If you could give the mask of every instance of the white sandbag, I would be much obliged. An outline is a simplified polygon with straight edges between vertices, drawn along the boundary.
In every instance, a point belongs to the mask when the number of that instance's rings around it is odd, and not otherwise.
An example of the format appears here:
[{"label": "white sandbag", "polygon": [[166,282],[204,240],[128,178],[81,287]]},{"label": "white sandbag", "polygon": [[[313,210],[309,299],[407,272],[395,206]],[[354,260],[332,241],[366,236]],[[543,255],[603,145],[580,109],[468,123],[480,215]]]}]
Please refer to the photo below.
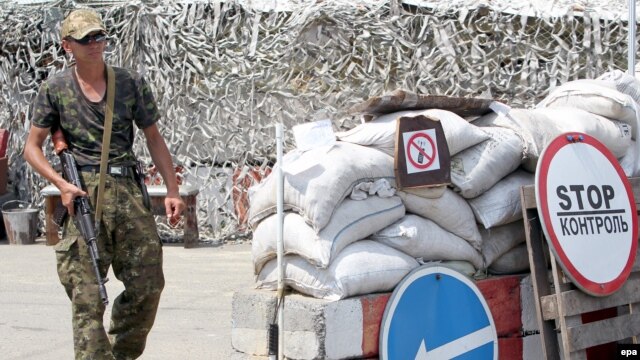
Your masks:
[{"label": "white sandbag", "polygon": [[403,191],[398,191],[397,195],[401,197],[407,212],[412,213],[433,221],[445,230],[469,242],[476,250],[480,251],[482,239],[471,208],[466,200],[452,190],[447,187],[441,197],[432,199],[420,197]]},{"label": "white sandbag", "polygon": [[[616,70],[605,73],[597,79],[604,81],[612,81],[617,90],[631,97],[640,108],[640,81],[634,76],[619,70]],[[620,164],[625,173],[628,177],[635,177],[640,176],[640,159],[638,159],[640,152],[640,143],[633,141],[627,152],[620,160]],[[637,132],[640,127],[640,118],[637,118],[639,122],[635,125],[633,127]],[[636,108],[636,112],[638,113],[638,108]]]},{"label": "white sandbag", "polygon": [[[532,120],[528,129],[533,136],[539,149],[543,149],[547,147],[549,143],[559,135],[566,132],[582,132],[592,136],[601,142],[617,157],[624,156],[631,144],[632,140],[632,130],[630,126],[623,122],[588,113],[579,109],[563,108],[544,108],[531,110]],[[533,163],[537,164],[537,160],[531,163],[527,170],[535,172],[535,167],[532,168]]]},{"label": "white sandbag", "polygon": [[[397,196],[386,198],[371,196],[363,200],[357,200],[345,199],[337,208],[329,223],[317,235],[298,213],[287,212],[284,217],[283,232],[284,254],[297,254],[316,266],[326,268],[339,252],[346,246],[356,241],[361,240],[393,223],[405,215],[405,209],[401,199]],[[266,218],[259,223],[253,233],[252,244],[252,254],[254,266],[254,273],[258,274],[266,262],[276,257],[276,252],[278,216],[274,214]]]},{"label": "white sandbag", "polygon": [[[315,149],[307,151],[301,154],[294,151],[287,154],[283,159],[284,183],[284,210],[294,211],[302,215],[307,223],[317,232],[326,226],[338,204],[350,194],[353,187],[361,182],[375,181],[382,178],[387,178],[391,184],[395,184],[393,158],[372,148],[344,142],[337,142],[328,152],[323,149]],[[253,229],[260,220],[276,212],[277,171],[274,171],[260,183],[249,189],[249,224]]]},{"label": "white sandbag", "polygon": [[632,139],[636,139],[638,120],[638,108],[636,103],[632,97],[608,86],[604,81],[600,83],[596,80],[587,81],[574,81],[568,82],[555,89],[544,99],[536,106],[539,108],[549,108],[566,107],[584,110],[590,113],[602,116],[628,124],[632,127]]},{"label": "white sandbag", "polygon": [[455,113],[446,110],[436,109],[429,109],[427,110],[417,110],[396,112],[379,116],[372,120],[359,125],[348,131],[335,134],[339,140],[373,147],[391,156],[395,156],[395,146],[397,123],[397,119],[404,117],[415,117],[422,115],[441,121],[444,135],[446,139],[450,155],[456,154],[463,150],[487,139],[488,135]]},{"label": "white sandbag", "polygon": [[474,122],[479,126],[495,126],[508,128],[523,134],[525,139],[531,142],[527,147],[525,159],[522,163],[523,169],[533,173],[536,168],[539,156],[552,140],[565,132],[581,132],[592,136],[601,142],[618,158],[625,155],[632,143],[630,126],[622,122],[592,114],[584,110],[564,107],[566,108],[512,109],[506,117],[495,114],[486,115]]},{"label": "white sandbag", "polygon": [[477,269],[483,269],[484,265],[481,253],[473,248],[467,241],[445,230],[432,221],[416,215],[407,214],[402,219],[380,231],[370,236],[371,239],[392,247],[415,258],[419,258],[424,261],[443,260],[464,260],[470,262]]},{"label": "white sandbag", "polygon": [[490,135],[490,139],[465,150],[451,158],[451,181],[455,190],[466,199],[477,197],[489,189],[501,179],[516,169],[523,160],[524,143],[522,137],[510,129],[499,127],[484,127],[485,132]]},{"label": "white sandbag", "polygon": [[[330,300],[337,300],[353,296],[390,291],[412,270],[420,265],[414,258],[380,243],[369,240],[362,240],[345,247],[327,269],[317,268],[299,256],[291,255],[284,256],[285,271],[284,280],[285,284],[301,293],[315,297]],[[277,259],[273,259],[266,264],[256,279],[256,287],[260,289],[277,290]]]},{"label": "white sandbag", "polygon": [[489,273],[497,275],[515,274],[520,273],[525,273],[530,271],[530,267],[526,242],[517,246],[507,252],[494,261],[494,262],[488,269]]},{"label": "white sandbag", "polygon": [[618,159],[621,167],[627,177],[635,177],[640,176],[640,143],[636,141],[632,141],[632,142],[624,156]]},{"label": "white sandbag", "polygon": [[527,185],[533,185],[535,182],[535,175],[522,170],[517,170],[502,179],[486,192],[475,198],[468,200],[468,203],[474,215],[477,222],[481,224],[487,229],[509,223],[523,218],[520,197],[520,187]]},{"label": "white sandbag", "polygon": [[523,220],[522,220],[490,229],[480,229],[483,238],[482,253],[486,266],[491,266],[495,260],[516,246],[526,241],[526,237]]},{"label": "white sandbag", "polygon": [[629,74],[620,70],[614,70],[605,73],[596,79],[605,83],[612,82],[616,90],[622,93],[630,96],[636,103],[636,104],[640,104],[640,81],[636,77]]}]

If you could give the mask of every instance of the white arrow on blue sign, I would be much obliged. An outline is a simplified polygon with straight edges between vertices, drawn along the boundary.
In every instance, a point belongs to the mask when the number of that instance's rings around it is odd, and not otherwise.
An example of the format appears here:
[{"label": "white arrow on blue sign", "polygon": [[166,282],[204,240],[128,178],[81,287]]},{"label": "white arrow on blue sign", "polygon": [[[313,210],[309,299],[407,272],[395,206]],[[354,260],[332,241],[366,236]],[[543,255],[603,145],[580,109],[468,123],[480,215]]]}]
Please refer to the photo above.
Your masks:
[{"label": "white arrow on blue sign", "polygon": [[488,305],[477,287],[468,277],[447,267],[428,265],[414,270],[402,280],[391,295],[384,312],[380,334],[380,359],[384,360],[471,359],[498,359],[497,333]]}]

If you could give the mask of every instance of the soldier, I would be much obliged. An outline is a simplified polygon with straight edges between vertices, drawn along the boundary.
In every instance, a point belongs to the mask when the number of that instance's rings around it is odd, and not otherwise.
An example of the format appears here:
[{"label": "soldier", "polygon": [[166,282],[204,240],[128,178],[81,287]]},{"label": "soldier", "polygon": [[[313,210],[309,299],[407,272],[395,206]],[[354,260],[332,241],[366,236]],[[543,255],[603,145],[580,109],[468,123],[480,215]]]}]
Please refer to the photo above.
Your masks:
[{"label": "soldier", "polygon": [[[121,68],[115,68],[115,101],[110,149],[102,150],[106,97],[108,85],[106,66],[103,58],[107,36],[106,30],[98,14],[91,9],[80,9],[70,12],[61,25],[62,48],[75,59],[75,65],[48,79],[41,87],[34,103],[30,129],[24,150],[24,158],[32,167],[60,190],[62,203],[73,215],[73,198],[88,195],[95,210],[102,151],[108,151],[108,170],[105,177],[105,189],[97,242],[100,255],[100,272],[104,278],[111,265],[116,277],[123,282],[125,289],[113,302],[111,323],[107,334],[103,325],[105,306],[100,299],[96,277],[92,269],[87,247],[74,223],[68,219],[64,226],[62,239],[55,247],[59,277],[72,304],[75,359],[136,359],[144,350],[147,336],[154,322],[164,281],[162,266],[162,245],[157,232],[154,217],[144,203],[140,184],[134,179],[136,158],[133,152],[134,125],[143,131],[151,157],[163,178],[167,189],[165,204],[166,214],[170,221],[176,221],[186,206],[180,196],[171,156],[157,126],[160,115],[149,86],[140,74]],[[44,155],[42,148],[47,136],[55,129],[61,129],[78,166],[86,192],[68,182],[55,171]]]}]

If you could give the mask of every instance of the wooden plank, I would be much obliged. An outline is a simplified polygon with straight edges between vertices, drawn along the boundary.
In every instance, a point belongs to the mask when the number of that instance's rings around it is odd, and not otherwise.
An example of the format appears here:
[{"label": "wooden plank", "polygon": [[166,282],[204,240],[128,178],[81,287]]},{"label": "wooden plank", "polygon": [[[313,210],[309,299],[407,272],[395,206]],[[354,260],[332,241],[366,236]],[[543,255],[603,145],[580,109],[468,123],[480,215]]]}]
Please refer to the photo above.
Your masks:
[{"label": "wooden plank", "polygon": [[640,204],[640,177],[636,177],[634,178],[628,178],[629,181],[631,185],[634,196],[635,202],[637,205]]},{"label": "wooden plank", "polygon": [[588,359],[587,355],[586,350],[583,349],[573,353],[571,353],[571,360],[586,360]]},{"label": "wooden plank", "polygon": [[[640,313],[640,303],[631,303],[633,304],[628,304],[625,306],[621,306],[617,308],[617,310],[618,316],[628,314]],[[638,336],[640,333],[632,337],[625,339],[621,340],[620,343],[631,344],[638,344]]]},{"label": "wooden plank", "polygon": [[[570,357],[570,352],[571,346],[569,342],[568,332],[563,330],[567,329],[566,319],[564,315],[559,317],[560,329],[560,333],[562,342],[563,358],[568,360]],[[555,293],[555,298],[560,298],[561,292],[562,294],[562,289],[560,288],[559,273],[558,265],[552,253],[550,252],[551,261],[553,277]],[[561,314],[565,314],[563,306],[563,302],[558,302],[558,312]]]},{"label": "wooden plank", "polygon": [[[542,350],[543,358],[548,359],[560,359],[559,352],[559,346],[555,326],[552,321],[543,321],[542,316],[541,305],[540,301],[541,297],[552,293],[549,282],[547,264],[545,260],[545,253],[543,246],[544,238],[541,229],[540,222],[535,209],[529,209],[523,205],[522,209],[523,213],[525,231],[531,274],[536,310],[536,314],[542,340]],[[525,204],[525,187],[521,187],[521,203]]]},{"label": "wooden plank", "polygon": [[569,347],[570,351],[574,351],[623,339],[632,337],[640,332],[640,313],[633,313],[599,321],[589,323],[573,327],[569,327],[567,330],[569,341]]},{"label": "wooden plank", "polygon": [[537,203],[535,195],[535,186],[533,185],[526,185],[528,186],[523,186],[521,189],[521,200],[523,209],[536,209],[537,207]]},{"label": "wooden plank", "polygon": [[[632,303],[640,302],[640,273],[636,272],[631,274],[629,278],[621,288],[613,294],[605,297],[595,297],[587,294],[579,290],[571,290],[562,293],[561,297],[565,316],[570,316],[617,306],[625,305]],[[541,306],[544,320],[549,320],[558,318],[556,295],[548,295],[541,298]]]},{"label": "wooden plank", "polygon": [[474,116],[478,116],[486,114],[492,111],[489,107],[494,100],[483,98],[461,97],[450,96],[417,94],[402,89],[398,89],[390,93],[380,96],[373,97],[353,106],[346,111],[353,116],[358,114],[367,115],[379,115],[408,110],[437,109],[447,110],[455,113],[462,117]]}]

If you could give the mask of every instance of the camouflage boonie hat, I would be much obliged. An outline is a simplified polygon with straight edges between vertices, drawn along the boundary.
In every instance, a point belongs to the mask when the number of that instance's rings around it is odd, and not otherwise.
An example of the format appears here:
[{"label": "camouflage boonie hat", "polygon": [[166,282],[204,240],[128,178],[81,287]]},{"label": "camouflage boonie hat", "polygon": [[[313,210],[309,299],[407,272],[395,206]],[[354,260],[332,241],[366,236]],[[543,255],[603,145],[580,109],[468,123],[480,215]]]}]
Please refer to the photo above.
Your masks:
[{"label": "camouflage boonie hat", "polygon": [[80,10],[75,10],[68,15],[62,24],[61,33],[62,39],[69,37],[76,39],[80,39],[93,32],[100,31],[106,33],[106,30],[99,15],[94,11],[90,9],[78,9]]}]

